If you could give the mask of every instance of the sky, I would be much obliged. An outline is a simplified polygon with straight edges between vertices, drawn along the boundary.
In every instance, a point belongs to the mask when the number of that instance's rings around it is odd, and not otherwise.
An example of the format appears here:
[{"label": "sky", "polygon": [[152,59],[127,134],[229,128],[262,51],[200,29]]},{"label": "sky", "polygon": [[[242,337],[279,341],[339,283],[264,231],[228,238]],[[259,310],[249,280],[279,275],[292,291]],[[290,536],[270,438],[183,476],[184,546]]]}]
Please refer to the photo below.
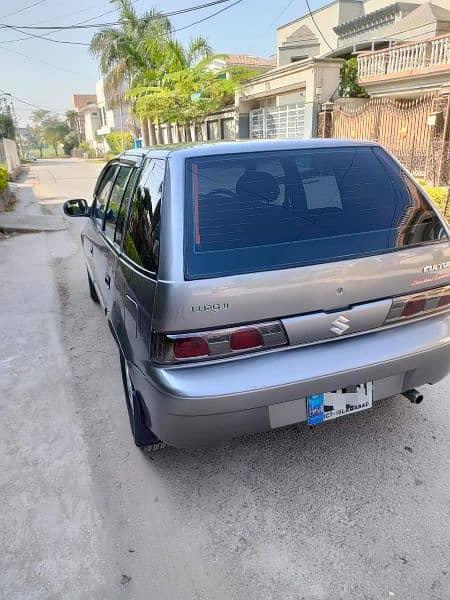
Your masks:
[{"label": "sky", "polygon": [[[117,13],[98,18],[93,18],[114,8],[114,4],[106,0],[76,0],[70,3],[57,0],[0,0],[0,58],[3,64],[0,91],[12,94],[15,108],[21,125],[25,125],[35,108],[44,108],[63,116],[66,110],[70,109],[72,93],[95,93],[95,84],[99,77],[98,64],[89,54],[87,46],[55,43],[45,39],[33,38],[23,40],[28,35],[3,26],[10,25],[17,27],[29,25],[69,25],[90,19],[91,24],[113,21]],[[207,38],[215,53],[240,53],[268,57],[276,54],[276,28],[307,13],[306,0],[243,0],[238,4],[202,23],[188,28],[175,35],[184,43],[194,36],[201,35]],[[163,13],[204,3],[208,0],[136,0],[134,4],[139,13],[156,6]],[[216,6],[170,18],[175,29],[184,27],[219,10],[223,6]],[[51,36],[59,40],[88,43],[95,29],[87,30],[61,31]],[[308,0],[312,10],[326,4],[328,0]],[[34,35],[46,35],[47,31],[33,30]],[[35,105],[30,106],[19,100]]]}]

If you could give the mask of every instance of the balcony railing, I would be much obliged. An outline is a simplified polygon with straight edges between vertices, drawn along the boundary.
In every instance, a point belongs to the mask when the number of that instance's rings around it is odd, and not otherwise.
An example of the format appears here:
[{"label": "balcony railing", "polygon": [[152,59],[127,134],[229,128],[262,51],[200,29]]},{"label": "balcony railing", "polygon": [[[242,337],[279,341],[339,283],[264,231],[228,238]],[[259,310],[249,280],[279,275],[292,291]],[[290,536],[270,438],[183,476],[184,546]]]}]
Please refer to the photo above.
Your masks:
[{"label": "balcony railing", "polygon": [[400,73],[413,70],[426,70],[432,67],[450,64],[450,34],[449,34],[426,41],[408,44],[389,49],[378,51],[368,54],[363,54],[358,57],[358,73],[359,79],[364,79],[376,78],[381,75]]}]

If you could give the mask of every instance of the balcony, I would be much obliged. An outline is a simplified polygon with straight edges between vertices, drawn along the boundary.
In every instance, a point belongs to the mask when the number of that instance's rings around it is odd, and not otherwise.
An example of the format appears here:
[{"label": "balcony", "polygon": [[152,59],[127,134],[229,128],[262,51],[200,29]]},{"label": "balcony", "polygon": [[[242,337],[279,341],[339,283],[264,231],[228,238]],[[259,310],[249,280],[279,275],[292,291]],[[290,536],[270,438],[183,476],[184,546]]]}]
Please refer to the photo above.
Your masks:
[{"label": "balcony", "polygon": [[402,89],[423,83],[425,79],[430,79],[429,88],[448,81],[450,75],[450,33],[421,42],[414,42],[379,51],[360,54],[357,59],[358,63],[358,82],[371,93],[371,86],[376,85],[381,89],[380,84],[395,81],[399,82],[409,80],[410,86],[399,84]]}]

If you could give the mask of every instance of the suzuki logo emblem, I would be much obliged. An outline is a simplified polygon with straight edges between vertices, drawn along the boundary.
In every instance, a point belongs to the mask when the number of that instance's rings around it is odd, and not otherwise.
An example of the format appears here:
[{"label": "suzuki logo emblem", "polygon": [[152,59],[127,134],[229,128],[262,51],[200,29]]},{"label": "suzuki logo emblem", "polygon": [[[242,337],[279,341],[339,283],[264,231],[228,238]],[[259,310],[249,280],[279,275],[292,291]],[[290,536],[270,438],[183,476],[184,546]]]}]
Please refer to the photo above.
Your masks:
[{"label": "suzuki logo emblem", "polygon": [[346,332],[350,327],[349,323],[349,319],[342,315],[335,319],[332,323],[333,327],[330,328],[330,331],[335,334],[339,336]]}]

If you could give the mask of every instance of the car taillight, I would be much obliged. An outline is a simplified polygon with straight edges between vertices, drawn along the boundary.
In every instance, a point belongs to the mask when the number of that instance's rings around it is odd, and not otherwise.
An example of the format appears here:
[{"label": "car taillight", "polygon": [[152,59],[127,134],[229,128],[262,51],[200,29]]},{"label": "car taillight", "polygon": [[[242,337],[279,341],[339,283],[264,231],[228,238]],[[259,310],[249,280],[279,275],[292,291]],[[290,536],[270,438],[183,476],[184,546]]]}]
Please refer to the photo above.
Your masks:
[{"label": "car taillight", "polygon": [[263,344],[263,338],[261,334],[258,330],[253,328],[248,328],[250,329],[238,330],[230,334],[230,346],[233,351],[242,350],[261,347]]},{"label": "car taillight", "polygon": [[445,310],[450,308],[450,286],[447,286],[423,292],[399,297],[393,299],[392,305],[385,323],[390,323],[407,319],[428,315]]},{"label": "car taillight", "polygon": [[152,359],[157,362],[168,364],[198,359],[209,359],[227,357],[246,352],[265,350],[283,346],[288,343],[287,336],[280,321],[274,321],[246,326],[183,334],[166,334],[154,332],[152,338]]},{"label": "car taillight", "polygon": [[405,306],[402,312],[402,317],[410,317],[419,314],[425,310],[426,300],[425,298],[419,298],[413,299],[408,301]]},{"label": "car taillight", "polygon": [[448,306],[449,304],[450,306],[450,291],[449,289],[448,293],[444,293],[440,298],[438,304],[438,306],[439,308]]},{"label": "car taillight", "polygon": [[173,352],[176,359],[196,358],[199,357],[208,356],[209,352],[208,344],[204,338],[198,337],[189,337],[187,338],[181,338],[174,341],[173,348]]}]

